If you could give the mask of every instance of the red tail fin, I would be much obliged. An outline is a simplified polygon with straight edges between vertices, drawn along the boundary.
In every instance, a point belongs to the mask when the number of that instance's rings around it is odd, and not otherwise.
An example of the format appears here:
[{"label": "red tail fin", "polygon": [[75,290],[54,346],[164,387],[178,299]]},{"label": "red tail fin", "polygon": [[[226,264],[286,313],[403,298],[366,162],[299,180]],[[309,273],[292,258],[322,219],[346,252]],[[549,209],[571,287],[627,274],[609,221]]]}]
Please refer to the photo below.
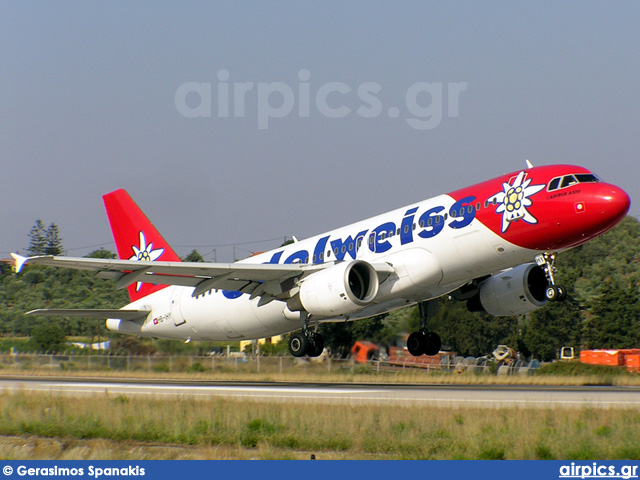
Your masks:
[{"label": "red tail fin", "polygon": [[[143,261],[152,261],[156,260],[177,262],[181,260],[125,190],[120,189],[104,195],[103,199],[118,253],[119,258]],[[134,283],[127,288],[132,301],[136,300],[166,287],[166,285],[157,285],[146,283]]]}]

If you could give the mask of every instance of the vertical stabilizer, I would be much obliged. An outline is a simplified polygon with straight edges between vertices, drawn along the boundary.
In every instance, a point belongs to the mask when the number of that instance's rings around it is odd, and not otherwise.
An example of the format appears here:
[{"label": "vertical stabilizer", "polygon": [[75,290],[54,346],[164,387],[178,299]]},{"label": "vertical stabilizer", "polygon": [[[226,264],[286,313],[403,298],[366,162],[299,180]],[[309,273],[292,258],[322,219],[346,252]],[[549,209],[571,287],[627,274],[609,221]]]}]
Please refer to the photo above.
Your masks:
[{"label": "vertical stabilizer", "polygon": [[[180,259],[162,236],[125,190],[120,189],[102,196],[118,253],[119,259],[125,259],[143,261],[172,261],[179,262]],[[136,282],[127,288],[132,301],[136,300],[166,287],[166,285],[156,285],[148,283]]]}]

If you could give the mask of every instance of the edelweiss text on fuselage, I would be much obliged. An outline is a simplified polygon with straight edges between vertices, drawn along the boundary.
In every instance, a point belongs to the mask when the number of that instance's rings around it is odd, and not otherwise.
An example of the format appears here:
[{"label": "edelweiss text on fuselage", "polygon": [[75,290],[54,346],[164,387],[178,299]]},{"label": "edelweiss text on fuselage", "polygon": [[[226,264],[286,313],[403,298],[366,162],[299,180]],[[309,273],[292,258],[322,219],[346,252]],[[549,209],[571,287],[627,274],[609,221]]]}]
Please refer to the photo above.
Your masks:
[{"label": "edelweiss text on fuselage", "polygon": [[[430,208],[420,215],[416,225],[414,221],[419,207],[409,208],[401,219],[399,229],[396,223],[391,221],[383,223],[372,230],[364,230],[352,236],[330,240],[330,236],[325,236],[319,239],[314,247],[312,256],[307,250],[296,251],[281,262],[284,250],[274,253],[268,263],[276,264],[309,263],[309,259],[314,264],[323,263],[326,257],[330,256],[332,251],[336,261],[342,261],[348,255],[356,259],[357,252],[369,232],[367,246],[372,253],[385,253],[393,247],[388,239],[399,234],[401,246],[414,242],[414,229],[421,228],[415,234],[424,239],[432,238],[439,234],[445,226],[454,229],[460,229],[469,225],[476,216],[476,208],[473,204],[477,198],[472,195],[455,202],[448,213],[440,214],[446,207],[440,206]],[[331,245],[329,250],[327,244]]]}]

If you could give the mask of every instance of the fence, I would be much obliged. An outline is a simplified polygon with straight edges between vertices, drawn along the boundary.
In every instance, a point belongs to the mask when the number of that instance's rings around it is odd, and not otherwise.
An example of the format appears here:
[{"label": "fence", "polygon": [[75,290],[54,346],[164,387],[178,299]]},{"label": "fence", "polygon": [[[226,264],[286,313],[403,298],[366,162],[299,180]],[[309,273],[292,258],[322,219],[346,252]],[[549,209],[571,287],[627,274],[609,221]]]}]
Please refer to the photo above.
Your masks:
[{"label": "fence", "polygon": [[472,362],[461,357],[452,358],[450,362],[439,364],[416,364],[409,359],[401,364],[392,364],[382,361],[371,361],[366,364],[358,364],[352,359],[336,359],[328,357],[320,357],[316,359],[296,358],[289,356],[203,356],[155,355],[138,356],[130,355],[103,355],[97,354],[83,355],[15,353],[2,353],[0,357],[0,369],[64,371],[119,371],[168,373],[179,372],[196,373],[205,372],[270,373],[274,374],[297,373],[355,373],[362,374],[392,371],[408,371],[428,374],[433,373],[448,374],[468,372],[491,374],[530,374],[538,365],[530,365],[520,362],[509,365],[498,365],[481,362]]}]

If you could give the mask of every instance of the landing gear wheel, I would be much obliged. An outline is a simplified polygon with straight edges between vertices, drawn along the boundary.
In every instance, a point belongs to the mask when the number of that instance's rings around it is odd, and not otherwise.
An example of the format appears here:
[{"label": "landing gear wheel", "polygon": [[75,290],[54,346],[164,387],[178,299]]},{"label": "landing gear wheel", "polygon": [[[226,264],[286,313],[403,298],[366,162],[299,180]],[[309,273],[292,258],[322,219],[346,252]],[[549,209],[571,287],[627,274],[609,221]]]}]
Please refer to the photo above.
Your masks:
[{"label": "landing gear wheel", "polygon": [[556,285],[549,285],[545,291],[545,295],[548,301],[552,302],[557,301],[563,301],[566,297],[566,291],[564,287]]},{"label": "landing gear wheel", "polygon": [[414,332],[409,335],[407,342],[407,348],[410,354],[414,356],[420,356],[424,354],[425,350],[425,345],[426,341],[423,332]]},{"label": "landing gear wheel", "polygon": [[557,285],[556,288],[557,288],[559,292],[558,301],[563,301],[565,300],[567,295],[566,290],[563,286],[561,286]]},{"label": "landing gear wheel", "polygon": [[309,346],[310,342],[306,335],[302,333],[296,333],[290,336],[289,343],[289,350],[291,354],[295,357],[301,357],[305,355]]},{"label": "landing gear wheel", "polygon": [[555,285],[550,285],[546,288],[545,293],[545,295],[548,301],[553,302],[557,300],[560,294],[560,293]]},{"label": "landing gear wheel", "polygon": [[438,354],[441,347],[441,338],[434,332],[422,331],[412,333],[408,338],[407,343],[407,348],[410,354],[414,356],[420,356],[424,354],[431,356]]},{"label": "landing gear wheel", "polygon": [[433,332],[425,332],[425,337],[426,345],[425,343],[424,353],[429,356],[437,355],[439,352],[442,345],[441,339],[437,333]]},{"label": "landing gear wheel", "polygon": [[322,335],[318,333],[311,334],[309,339],[309,343],[307,347],[307,352],[306,352],[309,357],[317,357],[321,355],[324,349],[324,339]]},{"label": "landing gear wheel", "polygon": [[428,330],[427,326],[429,318],[433,317],[436,313],[438,309],[438,304],[434,299],[427,301],[418,302],[420,321],[420,330],[409,335],[407,342],[407,348],[410,354],[414,356],[420,356],[424,354],[431,356],[435,355],[440,351],[441,345],[441,339],[437,334]]}]

